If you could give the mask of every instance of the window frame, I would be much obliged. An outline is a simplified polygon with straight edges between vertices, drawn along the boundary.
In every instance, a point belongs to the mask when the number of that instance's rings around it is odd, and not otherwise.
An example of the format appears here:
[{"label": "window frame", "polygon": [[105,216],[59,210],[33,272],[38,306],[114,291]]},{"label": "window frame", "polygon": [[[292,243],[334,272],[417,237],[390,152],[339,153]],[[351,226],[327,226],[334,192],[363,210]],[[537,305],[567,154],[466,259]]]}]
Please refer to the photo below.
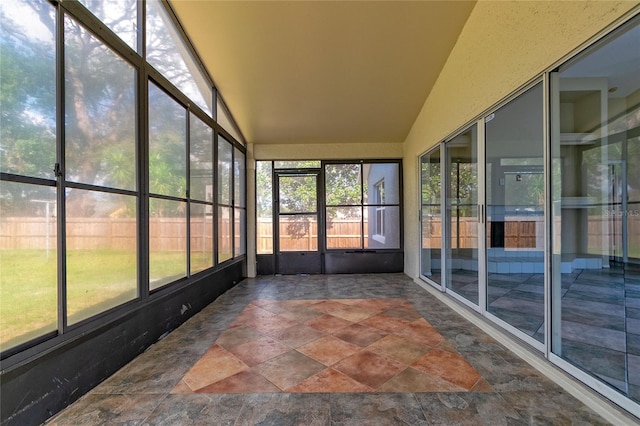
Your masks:
[{"label": "window frame", "polygon": [[374,184],[376,199],[375,213],[375,229],[372,238],[380,243],[384,244],[386,240],[385,237],[385,212],[384,187],[385,181],[382,177],[378,182]]},{"label": "window frame", "polygon": [[[175,14],[168,3],[164,1],[159,2],[167,13],[190,53],[208,81],[213,104],[212,115],[208,114],[144,60],[144,34],[145,30],[144,1],[137,2],[139,35],[135,49],[130,46],[79,2],[66,2],[45,2],[50,6],[55,24],[54,32],[55,46],[55,92],[56,106],[55,165],[51,164],[52,175],[39,177],[0,172],[0,181],[37,185],[56,189],[57,240],[55,244],[57,249],[57,309],[56,330],[45,332],[9,347],[3,347],[0,357],[7,368],[71,340],[119,318],[123,315],[178,288],[189,285],[196,277],[216,272],[225,267],[229,262],[222,265],[214,261],[212,266],[192,273],[190,263],[191,204],[202,204],[201,200],[192,200],[188,192],[178,197],[149,194],[148,161],[148,85],[150,81],[185,108],[186,134],[186,176],[188,189],[190,168],[189,157],[190,141],[189,118],[192,114],[212,129],[212,135],[222,135],[245,156],[244,174],[246,171],[246,147],[215,120],[217,102],[219,95],[207,71],[183,31]],[[86,183],[66,181],[64,174],[65,134],[64,129],[65,123],[64,116],[65,78],[64,61],[65,19],[72,19],[118,57],[133,67],[136,98],[135,110],[136,136],[135,189],[120,189]],[[66,261],[67,257],[65,215],[65,191],[75,189],[136,197],[137,276],[136,297],[71,324],[67,320]],[[186,207],[186,276],[150,291],[148,281],[149,216],[148,209],[150,199],[181,201]],[[211,220],[215,238],[215,229],[218,203],[214,200],[207,204],[212,208]],[[239,237],[246,248],[246,214],[240,216],[244,222]],[[246,261],[246,249],[244,253],[239,253],[231,259],[231,263]],[[214,153],[212,175],[217,174]],[[246,177],[243,204],[246,213]],[[211,249],[215,255],[216,246],[213,241]]]}]

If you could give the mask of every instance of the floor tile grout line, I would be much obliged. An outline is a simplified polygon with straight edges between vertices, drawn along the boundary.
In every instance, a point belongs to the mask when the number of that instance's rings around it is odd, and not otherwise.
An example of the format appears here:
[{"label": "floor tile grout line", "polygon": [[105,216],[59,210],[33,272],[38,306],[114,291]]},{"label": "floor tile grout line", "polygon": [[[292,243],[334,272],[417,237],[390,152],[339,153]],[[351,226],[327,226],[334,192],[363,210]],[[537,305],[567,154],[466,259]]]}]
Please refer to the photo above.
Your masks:
[{"label": "floor tile grout line", "polygon": [[[440,327],[442,324],[447,322],[441,315],[449,316],[450,312],[444,311],[438,303],[415,303],[419,296],[415,290],[401,289],[396,289],[396,293],[401,293],[412,305],[414,309],[444,337],[447,341],[451,342],[452,349],[453,349],[461,355],[467,353],[471,350],[471,346],[460,346],[456,340],[450,340],[451,337],[461,333],[464,335],[463,327],[456,321],[457,326],[454,326],[449,332],[440,332]],[[501,397],[500,400],[506,402],[505,392],[494,389],[492,393],[494,394],[498,393]],[[165,396],[158,398],[160,401],[153,411],[156,412],[162,401],[166,401],[170,394],[162,394]],[[232,315],[235,313],[237,316],[242,309],[240,311],[232,310],[223,314],[218,313],[218,315]],[[267,287],[268,283],[259,288],[258,290],[254,290],[254,293],[258,293],[263,291]],[[329,401],[339,399],[340,395],[329,394],[330,396]],[[244,394],[242,400],[242,407],[246,407],[247,403],[246,394]],[[429,316],[433,318],[439,316],[441,320],[433,322],[428,320]],[[518,415],[520,419],[528,413],[525,407],[522,415],[519,411]],[[471,342],[476,339],[476,334],[472,332],[469,336]],[[414,399],[418,398],[420,393],[412,392],[404,392],[407,393],[412,393]],[[210,343],[213,345],[218,338],[220,333],[224,332],[226,328],[219,332],[217,336],[214,337],[214,342]],[[330,408],[330,414],[329,421],[333,424],[334,418]],[[422,414],[426,417],[423,405],[419,404]],[[238,424],[239,419],[239,413],[235,419],[235,423]],[[512,364],[506,356],[504,359],[508,364]],[[438,308],[434,311],[431,311],[431,306],[435,306]],[[541,391],[532,390],[528,391],[539,394]],[[325,281],[325,288],[321,291],[327,293],[326,282]],[[473,364],[477,364],[477,360],[473,359]],[[144,421],[146,422],[150,418],[148,415]],[[204,321],[202,326],[207,327],[203,324],[210,321]],[[430,392],[433,394],[437,394],[441,392]],[[460,320],[457,316],[453,319]],[[243,291],[251,292],[243,288]],[[362,292],[364,290],[358,290],[358,292]],[[325,297],[325,299],[330,299],[330,297]],[[474,346],[478,344],[475,342]]]},{"label": "floor tile grout line", "polygon": [[170,393],[168,393],[163,395],[163,398],[160,398],[158,402],[153,409],[139,424],[144,425],[160,406],[163,402],[169,398]]},{"label": "floor tile grout line", "polygon": [[[416,319],[410,322],[413,323],[419,320],[420,319],[424,319],[430,327],[434,328],[435,331],[439,333],[437,329],[431,325],[429,324],[428,320],[415,309],[415,306],[412,305],[407,298],[381,298],[377,297],[379,298],[361,298],[347,299],[350,300],[364,300],[362,301],[369,300],[391,300],[393,299],[395,303],[392,304],[388,306],[386,306],[387,309],[380,310],[376,310],[379,314],[383,313],[391,309],[392,308],[401,308],[405,307],[406,309],[406,306],[397,306],[400,305],[405,305],[403,304],[408,303],[410,304],[410,308],[418,314],[419,318]],[[405,368],[395,374],[386,381],[378,386],[378,387],[373,390],[377,390],[386,383],[394,378],[400,374],[408,368],[410,368],[412,364],[407,364],[403,362],[402,364],[403,364]],[[261,306],[253,303],[253,302],[249,302],[251,303],[248,303],[244,310],[238,314],[238,317],[244,313],[246,309],[250,306],[253,306],[261,309],[265,309]],[[321,303],[325,301],[328,302],[334,301],[340,303],[341,303],[340,300],[346,300],[344,299],[325,299],[320,301],[317,303]],[[287,393],[286,389],[283,389],[278,386],[266,377],[264,375],[263,377],[283,392]],[[341,330],[335,330],[331,332],[325,332],[325,337],[328,336],[334,336],[334,334]],[[295,351],[298,353],[304,355],[302,356],[307,356],[306,354],[302,353],[295,348],[294,349],[291,345],[287,345],[290,349]],[[352,321],[348,321],[354,324],[358,324],[361,322],[366,320],[366,318],[362,319],[361,319],[356,322]],[[381,356],[385,359],[389,360],[393,360],[392,358],[388,358],[385,354],[378,354],[376,355]],[[360,348],[359,352],[361,352],[368,349],[367,348],[372,345],[368,345],[368,346]],[[284,304],[287,302],[291,301],[291,299],[285,299],[280,301]],[[319,362],[327,367],[325,369],[330,368],[332,368],[332,366],[327,366],[323,362]],[[386,335],[393,335],[392,331],[389,332],[385,331],[385,333],[389,333]],[[462,358],[462,354],[460,354],[456,349],[455,354],[461,356]],[[365,386],[368,386],[364,384],[357,380],[355,381]],[[269,311],[277,315],[280,313]],[[447,382],[452,383],[447,380],[441,377],[441,379],[445,380]],[[430,346],[432,350],[437,347]],[[269,359],[276,358],[277,358],[278,354],[274,357],[273,357]],[[478,373],[478,374],[482,379],[484,377]],[[272,336],[278,340],[277,336]],[[342,361],[337,361],[337,362],[333,364],[336,364]],[[310,359],[314,359],[317,363],[319,361],[312,358]],[[395,330],[399,329],[401,327],[397,327]],[[356,304],[354,304],[350,306],[356,306]],[[467,392],[468,392],[472,389],[468,389]],[[264,361],[263,362],[269,361],[268,360],[268,359]],[[303,301],[306,299],[300,299]],[[446,337],[444,341],[447,341]],[[465,360],[468,365],[468,361]],[[354,378],[351,377],[352,381]],[[217,383],[215,382],[214,382],[210,384]],[[205,385],[204,387],[208,386],[209,385]],[[279,314],[283,313],[285,312],[279,312],[281,313]],[[324,312],[326,311],[322,311],[320,312]],[[306,380],[305,378],[303,381]],[[237,316],[236,319],[237,321]],[[342,327],[345,328],[347,327]],[[261,363],[257,364],[258,365]]]}]

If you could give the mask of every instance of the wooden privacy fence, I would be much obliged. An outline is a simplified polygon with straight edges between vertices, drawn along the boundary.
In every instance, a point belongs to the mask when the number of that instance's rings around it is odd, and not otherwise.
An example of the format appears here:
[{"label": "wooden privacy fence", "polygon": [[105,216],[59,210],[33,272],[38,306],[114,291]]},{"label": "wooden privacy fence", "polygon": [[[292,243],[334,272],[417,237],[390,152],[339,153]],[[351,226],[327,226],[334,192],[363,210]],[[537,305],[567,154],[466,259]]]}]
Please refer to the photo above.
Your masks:
[{"label": "wooden privacy fence", "polygon": [[[102,248],[134,250],[136,243],[136,220],[127,218],[69,218],[66,223],[67,233],[66,245],[69,250]],[[29,217],[3,217],[0,222],[0,249],[55,249],[57,231],[55,218]],[[151,218],[149,222],[150,247],[159,251],[182,251],[186,245],[186,235],[185,220],[180,218]],[[506,248],[543,248],[544,225],[542,216],[526,220],[505,220],[504,241]],[[303,223],[280,223],[280,233],[284,250],[307,250],[318,245],[317,222]],[[332,220],[327,233],[328,248],[351,248],[360,246],[362,227],[360,220]],[[604,247],[606,241],[621,240],[622,227],[621,222],[610,217],[590,216],[587,223],[588,243],[591,248]],[[213,221],[202,218],[191,218],[191,246],[193,250],[200,250],[213,244]],[[473,218],[460,218],[459,225],[452,225],[452,243],[456,244],[459,239],[459,248],[474,248],[477,240],[477,220]],[[422,247],[441,248],[442,238],[442,225],[440,217],[429,217],[422,220]],[[260,218],[257,224],[257,253],[269,253],[273,250],[272,220]],[[630,250],[636,252],[640,243],[640,215],[628,216],[628,230]],[[219,223],[219,237],[220,250],[230,250],[232,242],[229,219],[222,219]],[[364,222],[365,242],[368,234],[368,223]]]},{"label": "wooden privacy fence", "polygon": [[[318,222],[303,222],[299,221],[281,221],[279,225],[281,251],[302,251],[315,250],[318,246]],[[326,231],[327,247],[332,249],[349,248],[360,248],[363,229],[360,219],[337,219],[330,221],[330,225]],[[273,253],[273,223],[271,218],[257,218],[257,253]],[[364,221],[364,236],[368,235],[368,222]]]},{"label": "wooden privacy fence", "polygon": [[[69,218],[66,223],[66,245],[68,250],[104,249],[125,250],[135,250],[137,238],[136,220],[129,218]],[[10,217],[1,219],[0,228],[0,249],[55,249],[57,232],[55,218],[49,219],[38,217]],[[184,251],[186,244],[186,233],[185,220],[180,218],[150,218],[149,223],[149,245],[155,251]],[[191,218],[191,250],[202,251],[207,247],[213,247],[213,222],[202,218]],[[230,250],[231,244],[231,231],[228,220],[222,219],[219,226],[221,251]]]}]

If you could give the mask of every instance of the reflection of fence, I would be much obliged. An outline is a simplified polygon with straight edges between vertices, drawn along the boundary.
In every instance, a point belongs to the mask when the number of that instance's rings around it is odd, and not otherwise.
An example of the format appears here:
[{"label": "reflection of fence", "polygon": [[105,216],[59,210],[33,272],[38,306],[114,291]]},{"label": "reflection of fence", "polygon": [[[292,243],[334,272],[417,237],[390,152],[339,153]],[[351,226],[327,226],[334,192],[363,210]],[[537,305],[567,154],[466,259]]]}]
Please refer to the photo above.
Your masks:
[{"label": "reflection of fence", "polygon": [[[602,253],[602,248],[606,246],[608,253],[615,256],[622,257],[623,235],[623,229],[622,218],[619,216],[588,216],[588,243],[589,253]],[[628,256],[634,258],[640,258],[640,214],[627,216]],[[606,245],[602,242],[608,242]]]},{"label": "reflection of fence", "polygon": [[[507,217],[504,223],[504,244],[505,248],[535,248],[539,250],[543,249],[544,226],[542,217],[529,218],[529,220],[519,220]],[[466,217],[461,217],[458,224],[452,225],[452,247],[456,248],[477,248],[477,237],[478,223],[476,218]],[[426,248],[440,248],[442,241],[442,225],[440,217],[430,217],[428,218],[423,218],[422,227],[422,246]],[[487,223],[487,239],[491,241],[491,223]],[[460,230],[458,239],[457,229]]]},{"label": "reflection of fence", "polygon": [[[618,217],[590,215],[588,219],[588,229],[587,233],[589,253],[599,253],[604,246],[610,255],[620,255],[620,248],[622,244],[622,221]],[[504,240],[505,248],[522,248],[543,250],[544,244],[544,230],[543,217],[537,216],[519,220],[507,217],[504,226]],[[422,225],[422,248],[440,248],[442,240],[442,227],[441,218],[437,216],[423,218]],[[629,256],[636,258],[640,257],[640,214],[627,217],[627,228]],[[460,248],[475,248],[476,246],[478,224],[476,218],[460,218]],[[456,247],[456,226],[452,226],[452,246]],[[489,222],[487,226],[489,241],[491,227]]]}]

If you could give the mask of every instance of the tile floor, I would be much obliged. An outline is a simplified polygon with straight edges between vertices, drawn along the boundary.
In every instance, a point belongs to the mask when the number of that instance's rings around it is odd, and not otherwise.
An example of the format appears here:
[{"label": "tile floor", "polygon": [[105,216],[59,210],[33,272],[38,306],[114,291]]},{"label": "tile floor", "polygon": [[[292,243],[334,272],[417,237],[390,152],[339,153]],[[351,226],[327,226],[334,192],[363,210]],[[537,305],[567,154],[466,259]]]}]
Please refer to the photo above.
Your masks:
[{"label": "tile floor", "polygon": [[446,392],[494,391],[482,376],[404,299],[380,299],[274,300],[255,300],[247,306],[234,322],[176,386],[171,393],[233,393],[288,392],[314,393],[323,392]]},{"label": "tile floor", "polygon": [[607,422],[469,322],[456,314],[403,274],[262,277],[246,279],[50,421],[54,425],[142,424],[183,425],[393,425],[400,424],[433,425],[467,424],[472,425],[580,424],[601,425]]}]

